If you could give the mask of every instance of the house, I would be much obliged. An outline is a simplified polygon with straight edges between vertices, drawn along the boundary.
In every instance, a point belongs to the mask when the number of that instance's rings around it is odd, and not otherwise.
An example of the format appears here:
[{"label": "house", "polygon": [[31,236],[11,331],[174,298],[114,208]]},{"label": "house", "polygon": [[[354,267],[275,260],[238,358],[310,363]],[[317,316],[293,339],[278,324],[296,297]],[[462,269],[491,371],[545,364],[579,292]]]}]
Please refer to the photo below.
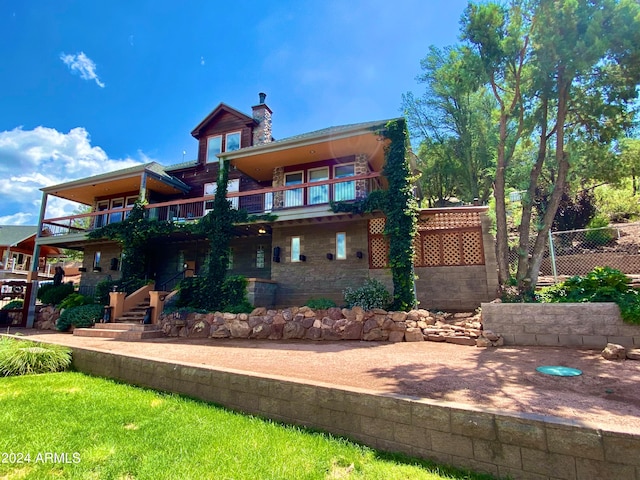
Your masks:
[{"label": "house", "polygon": [[38,261],[33,264],[35,242],[38,226],[33,226],[0,225],[0,280],[9,279],[17,279],[26,280],[28,274],[34,266],[40,279],[53,278],[55,264],[47,263],[47,259],[58,257],[63,253],[60,249],[52,246],[44,246],[39,250]]},{"label": "house", "polygon": [[[87,232],[109,223],[123,221],[138,197],[147,201],[147,218],[179,224],[198,220],[211,209],[222,158],[230,163],[227,197],[233,208],[244,209],[253,214],[271,213],[275,219],[236,225],[229,258],[229,273],[249,277],[249,298],[255,305],[272,306],[302,305],[310,298],[326,297],[341,305],[345,287],[359,287],[367,277],[377,278],[391,286],[391,277],[387,265],[388,245],[384,233],[385,218],[381,212],[368,214],[333,213],[329,202],[362,200],[375,190],[389,188],[383,172],[389,139],[379,133],[389,120],[376,121],[333,127],[278,140],[272,136],[272,112],[262,93],[250,116],[222,102],[190,132],[198,143],[198,159],[166,167],[154,162],[104,174],[43,188],[42,212],[50,196],[70,200],[89,206],[90,213],[58,218],[43,218],[40,228],[53,232],[50,236],[38,238],[38,247],[53,246],[85,251],[81,287],[88,290],[104,279],[120,278],[121,250],[114,241],[88,239]],[[474,307],[496,295],[495,261],[484,206],[458,209],[432,209],[421,213],[416,246],[415,268],[418,275],[417,292],[422,306],[457,309]],[[207,260],[208,239],[190,233],[178,233],[152,241],[148,246],[147,276],[155,280],[157,290],[171,290],[185,275],[198,274]]]}]

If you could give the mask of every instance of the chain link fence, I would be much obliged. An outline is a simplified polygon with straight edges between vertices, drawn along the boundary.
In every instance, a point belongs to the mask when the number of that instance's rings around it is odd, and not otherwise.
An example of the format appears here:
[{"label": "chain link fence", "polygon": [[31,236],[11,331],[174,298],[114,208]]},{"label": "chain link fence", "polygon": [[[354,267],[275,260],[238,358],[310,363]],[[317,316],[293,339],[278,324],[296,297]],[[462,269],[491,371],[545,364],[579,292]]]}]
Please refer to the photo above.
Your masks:
[{"label": "chain link fence", "polygon": [[[571,276],[587,274],[596,267],[607,266],[619,270],[632,278],[634,284],[640,282],[640,223],[630,223],[628,224],[617,224],[601,228],[550,232],[540,270],[538,285],[542,286],[560,282]],[[511,267],[515,270],[517,263],[517,254],[513,251],[510,256]],[[533,248],[533,239],[530,248],[530,254]]]}]

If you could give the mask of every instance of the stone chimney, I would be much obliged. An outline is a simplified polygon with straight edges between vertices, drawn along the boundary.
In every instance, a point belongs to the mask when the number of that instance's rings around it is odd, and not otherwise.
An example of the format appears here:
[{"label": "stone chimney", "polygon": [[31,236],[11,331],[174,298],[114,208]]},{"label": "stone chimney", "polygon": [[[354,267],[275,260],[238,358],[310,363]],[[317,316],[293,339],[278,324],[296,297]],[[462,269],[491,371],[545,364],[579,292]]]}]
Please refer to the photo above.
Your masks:
[{"label": "stone chimney", "polygon": [[253,145],[259,145],[271,142],[272,140],[272,110],[265,104],[266,94],[264,93],[259,93],[259,104],[252,107],[253,115],[253,119],[255,120],[256,124],[253,129]]}]

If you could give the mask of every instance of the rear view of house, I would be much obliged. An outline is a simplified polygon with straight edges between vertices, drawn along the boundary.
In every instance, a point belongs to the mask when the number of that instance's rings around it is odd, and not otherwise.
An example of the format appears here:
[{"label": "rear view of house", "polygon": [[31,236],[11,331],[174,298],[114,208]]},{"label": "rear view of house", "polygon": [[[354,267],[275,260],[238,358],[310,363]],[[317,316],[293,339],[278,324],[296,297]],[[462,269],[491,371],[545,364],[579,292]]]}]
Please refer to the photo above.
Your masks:
[{"label": "rear view of house", "polygon": [[[383,214],[333,213],[330,202],[350,202],[366,198],[372,191],[388,188],[383,172],[389,139],[380,134],[389,120],[384,120],[332,127],[275,141],[272,134],[272,113],[262,93],[250,116],[221,102],[191,133],[198,142],[198,159],[170,166],[151,163],[44,188],[42,213],[50,196],[75,201],[90,207],[90,213],[58,218],[43,218],[39,230],[52,232],[49,236],[39,236],[36,248],[48,246],[81,250],[85,253],[81,289],[89,290],[102,280],[120,278],[121,251],[117,242],[87,238],[88,232],[110,223],[123,221],[138,198],[146,201],[147,218],[177,224],[197,221],[211,210],[222,159],[230,165],[227,197],[233,207],[254,214],[272,214],[269,220],[235,225],[228,266],[229,273],[249,277],[249,296],[254,305],[271,306],[303,305],[309,298],[325,297],[343,304],[343,289],[360,286],[366,278],[376,277],[391,287]],[[419,219],[419,234],[414,242],[418,297],[422,306],[449,309],[472,308],[494,296],[497,279],[484,206],[459,209],[424,210]],[[159,290],[171,290],[184,276],[200,274],[208,256],[208,239],[198,235],[177,232],[169,236],[155,239],[148,246],[147,274]]]}]

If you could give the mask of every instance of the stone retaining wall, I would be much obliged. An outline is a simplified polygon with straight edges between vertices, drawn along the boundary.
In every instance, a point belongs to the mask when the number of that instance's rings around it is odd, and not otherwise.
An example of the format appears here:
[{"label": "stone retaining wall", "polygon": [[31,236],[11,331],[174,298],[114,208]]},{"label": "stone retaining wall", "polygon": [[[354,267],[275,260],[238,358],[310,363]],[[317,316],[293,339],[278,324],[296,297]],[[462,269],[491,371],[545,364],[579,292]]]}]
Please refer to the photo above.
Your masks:
[{"label": "stone retaining wall", "polygon": [[609,343],[620,344],[626,347],[640,348],[640,326],[623,323],[617,304],[611,303],[545,303],[541,304],[531,303],[483,303],[481,307],[482,313],[482,321],[484,328],[500,334],[507,345],[577,346],[592,348],[603,348]]},{"label": "stone retaining wall", "polygon": [[406,312],[390,312],[380,309],[365,311],[358,307],[351,309],[330,308],[315,311],[306,306],[279,310],[269,310],[257,308],[249,314],[213,313],[208,314],[175,312],[160,317],[160,325],[167,336],[218,338],[243,338],[280,340],[295,339],[318,340],[352,340],[401,342],[406,341],[443,341],[457,344],[486,347],[502,345],[499,335],[483,330],[478,316],[471,313],[435,314],[423,309]]},{"label": "stone retaining wall", "polygon": [[640,435],[606,430],[552,417],[542,417],[532,414],[507,414],[450,403],[390,394],[382,395],[360,389],[298,382],[273,376],[262,376],[194,365],[183,365],[98,351],[73,348],[73,361],[76,369],[85,373],[107,377],[146,387],[188,395],[246,413],[263,416],[278,421],[315,428],[350,438],[381,450],[399,452],[501,477],[510,476],[515,479],[597,479],[640,480]]}]

